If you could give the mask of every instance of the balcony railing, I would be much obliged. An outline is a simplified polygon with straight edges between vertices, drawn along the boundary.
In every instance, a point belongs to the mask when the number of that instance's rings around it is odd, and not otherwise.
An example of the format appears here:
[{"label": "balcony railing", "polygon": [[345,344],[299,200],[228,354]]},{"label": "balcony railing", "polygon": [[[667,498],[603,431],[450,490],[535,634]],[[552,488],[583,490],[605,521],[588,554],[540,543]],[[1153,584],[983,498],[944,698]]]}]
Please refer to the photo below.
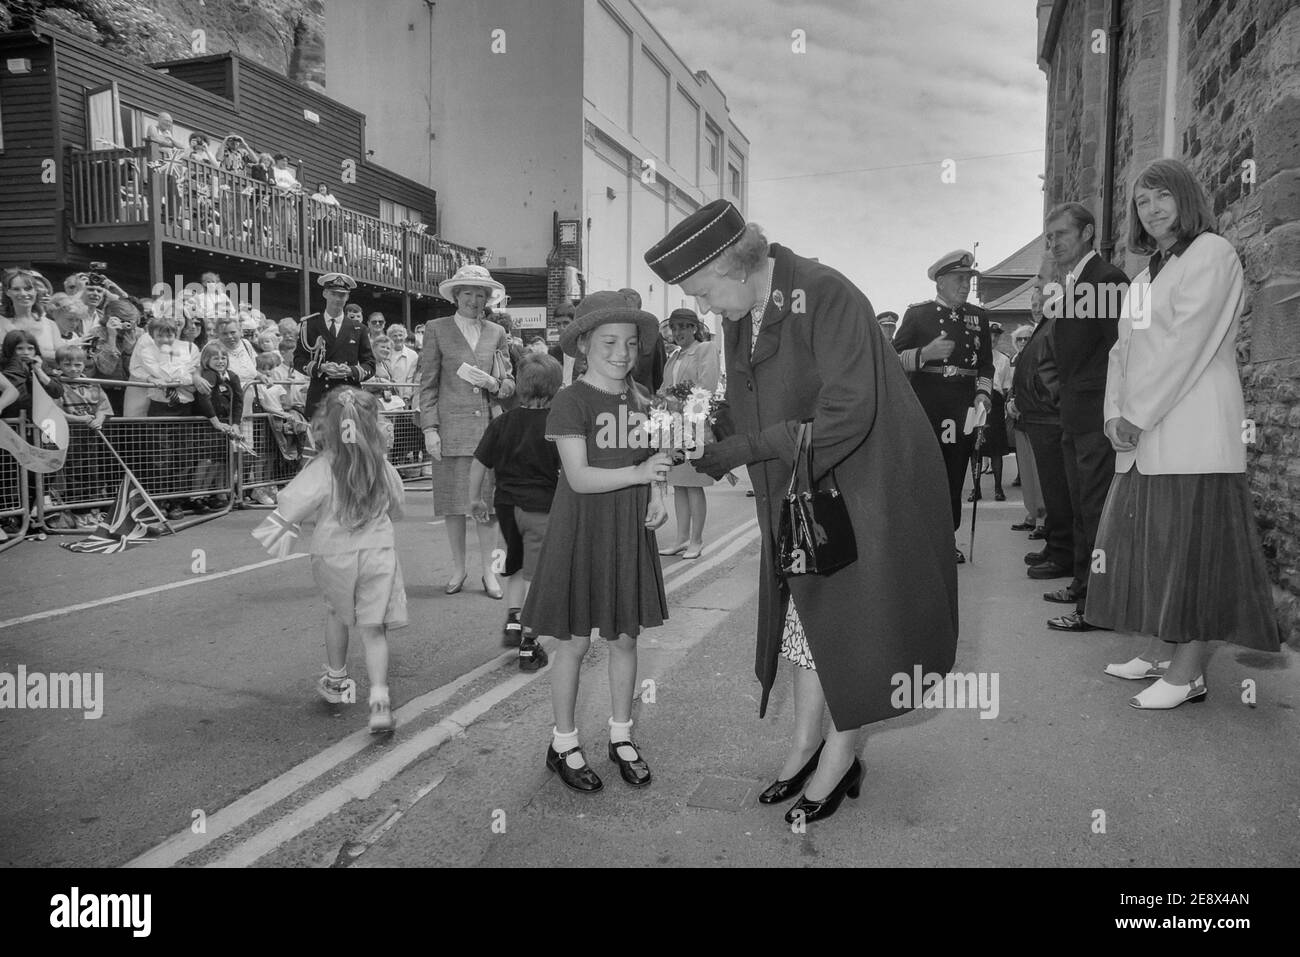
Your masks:
[{"label": "balcony railing", "polygon": [[147,241],[155,228],[161,240],[315,272],[346,271],[360,282],[436,296],[438,283],[452,275],[461,265],[481,263],[481,252],[425,234],[417,228],[384,222],[373,216],[314,200],[298,188],[284,188],[191,159],[163,157],[157,147],[71,152],[73,227],[88,241]]}]

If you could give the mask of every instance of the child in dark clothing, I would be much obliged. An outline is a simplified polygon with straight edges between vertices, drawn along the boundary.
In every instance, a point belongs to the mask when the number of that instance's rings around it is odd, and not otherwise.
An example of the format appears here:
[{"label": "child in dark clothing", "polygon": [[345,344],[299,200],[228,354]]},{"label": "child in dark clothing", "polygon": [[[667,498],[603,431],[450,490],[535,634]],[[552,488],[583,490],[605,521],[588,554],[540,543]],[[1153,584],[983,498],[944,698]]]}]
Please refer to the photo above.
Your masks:
[{"label": "child in dark clothing", "polygon": [[[205,397],[195,393],[200,415],[214,416],[222,423],[239,427],[242,421],[243,407],[243,389],[239,377],[229,370],[229,359],[225,348],[222,344],[214,342],[204,346],[200,356],[201,377],[212,386],[211,394]],[[204,407],[204,397],[211,406],[211,412]]]},{"label": "child in dark clothing", "polygon": [[44,388],[51,398],[58,399],[63,396],[63,386],[58,380],[50,377],[45,370],[43,361],[39,353],[39,345],[34,335],[26,329],[8,331],[0,345],[0,373],[18,390],[19,396],[6,410],[6,416],[16,416],[21,410],[30,418],[32,413],[32,398],[31,381],[34,377]]},{"label": "child in dark clothing", "polygon": [[[223,344],[213,341],[204,346],[200,354],[200,376],[211,385],[210,395],[204,396],[196,390],[195,399],[198,413],[220,424],[219,428],[229,436],[238,437],[243,413],[243,389],[238,376],[229,370],[228,355]],[[229,485],[229,452],[225,438],[211,442],[211,452],[201,457],[197,464],[194,484],[195,488],[213,488]],[[200,513],[218,510],[225,506],[225,497],[215,495],[193,500],[193,507]]]},{"label": "child in dark clothing", "polygon": [[533,671],[545,665],[547,658],[535,635],[523,631],[519,616],[535,571],[561,466],[557,446],[545,438],[549,405],[560,387],[562,366],[548,355],[527,354],[521,358],[517,374],[518,406],[490,422],[476,450],[469,477],[469,497],[475,518],[481,522],[490,520],[487,504],[481,498],[483,480],[488,469],[495,469],[496,487],[493,505],[507,546],[504,568],[497,570],[507,576],[505,592],[509,612],[503,635],[503,646],[518,646],[520,670]]},{"label": "child in dark clothing", "polygon": [[[60,346],[56,351],[59,380],[63,388],[61,405],[69,422],[85,423],[91,430],[99,430],[113,413],[109,400],[100,386],[92,383],[83,384],[71,381],[85,377],[87,360],[86,352],[80,345]],[[70,438],[63,470],[55,476],[54,483],[66,502],[89,501],[100,497],[106,490],[96,486],[93,453],[103,448],[99,438],[83,435]],[[97,524],[98,517],[93,511],[72,514],[73,523],[80,528]]]},{"label": "child in dark clothing", "polygon": [[[7,333],[0,344],[0,375],[12,385],[18,395],[4,410],[5,417],[17,417],[21,412],[28,419],[32,419],[32,380],[39,382],[50,397],[57,400],[63,395],[62,383],[47,374],[40,354],[38,341],[32,333],[22,328]],[[27,480],[31,497],[35,502],[36,478],[35,473],[28,473]],[[46,500],[46,508],[58,504],[52,497]],[[37,432],[38,441],[44,438]]]}]

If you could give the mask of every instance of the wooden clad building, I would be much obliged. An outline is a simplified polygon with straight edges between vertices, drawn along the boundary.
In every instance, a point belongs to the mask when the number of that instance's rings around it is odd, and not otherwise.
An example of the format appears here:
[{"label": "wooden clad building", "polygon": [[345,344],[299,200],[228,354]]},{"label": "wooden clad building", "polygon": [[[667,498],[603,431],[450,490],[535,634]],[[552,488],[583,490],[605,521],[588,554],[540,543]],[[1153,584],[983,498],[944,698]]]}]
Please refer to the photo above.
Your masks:
[{"label": "wooden clad building", "polygon": [[[138,64],[57,27],[40,25],[26,31],[0,34],[0,265],[29,264],[55,278],[103,259],[116,279],[135,292],[182,274],[188,282],[205,269],[219,270],[224,281],[258,281],[265,301],[287,313],[312,311],[320,305],[310,283],[313,274],[336,269],[351,272],[362,286],[356,295],[367,309],[383,309],[394,320],[414,302],[419,319],[435,311],[436,283],[466,262],[481,262],[482,250],[437,239],[436,191],[367,160],[365,115],[232,52],[149,65]],[[246,177],[191,163],[168,163],[169,156],[146,143],[145,132],[163,111],[171,115],[180,138],[202,132],[216,155],[226,135],[240,134],[256,152],[286,153],[303,189],[301,195],[266,189]],[[323,224],[324,208],[307,198],[323,181],[340,203]]]}]

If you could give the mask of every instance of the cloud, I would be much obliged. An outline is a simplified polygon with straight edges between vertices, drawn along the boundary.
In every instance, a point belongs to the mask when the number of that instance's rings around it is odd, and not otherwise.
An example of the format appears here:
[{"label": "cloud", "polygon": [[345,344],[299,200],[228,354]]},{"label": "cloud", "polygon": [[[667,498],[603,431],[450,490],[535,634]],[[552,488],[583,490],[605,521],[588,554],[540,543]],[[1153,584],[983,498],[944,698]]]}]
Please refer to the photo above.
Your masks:
[{"label": "cloud", "polygon": [[[1041,230],[1046,79],[1036,65],[1037,29],[1033,4],[878,0],[824,0],[792,3],[762,0],[636,0],[641,9],[691,68],[707,70],[726,94],[733,120],[750,141],[750,218],[762,223],[772,240],[837,267],[866,292],[877,309],[900,309],[934,294],[925,269],[943,253],[979,242],[978,261],[988,267],[1015,251]],[[946,159],[956,160],[956,183],[944,183],[940,176]],[[805,30],[807,53],[793,54],[791,33]]]}]

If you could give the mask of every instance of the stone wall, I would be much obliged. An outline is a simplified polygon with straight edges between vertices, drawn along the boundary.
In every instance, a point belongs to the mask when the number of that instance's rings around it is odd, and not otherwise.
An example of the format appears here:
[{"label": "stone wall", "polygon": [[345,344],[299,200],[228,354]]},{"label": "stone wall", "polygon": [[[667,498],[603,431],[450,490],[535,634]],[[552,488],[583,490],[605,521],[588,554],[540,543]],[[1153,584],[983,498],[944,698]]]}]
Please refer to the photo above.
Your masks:
[{"label": "stone wall", "polygon": [[[1246,272],[1247,298],[1238,344],[1248,414],[1258,426],[1249,453],[1251,484],[1263,544],[1287,641],[1300,647],[1300,0],[1183,0],[1178,26],[1179,42],[1173,156],[1187,163],[1210,193],[1220,232],[1235,244]],[[1162,155],[1169,4],[1166,0],[1125,0],[1123,6],[1117,127],[1113,260],[1133,276],[1145,263],[1127,250],[1129,187],[1143,165]],[[1070,0],[1049,69],[1049,109],[1045,205],[1078,199],[1098,212],[1103,158],[1066,154],[1082,147],[1104,124],[1104,98],[1090,95],[1090,77],[1104,74],[1104,57],[1087,58],[1092,30],[1106,27],[1106,3]],[[1070,127],[1079,130],[1071,147]]]}]

